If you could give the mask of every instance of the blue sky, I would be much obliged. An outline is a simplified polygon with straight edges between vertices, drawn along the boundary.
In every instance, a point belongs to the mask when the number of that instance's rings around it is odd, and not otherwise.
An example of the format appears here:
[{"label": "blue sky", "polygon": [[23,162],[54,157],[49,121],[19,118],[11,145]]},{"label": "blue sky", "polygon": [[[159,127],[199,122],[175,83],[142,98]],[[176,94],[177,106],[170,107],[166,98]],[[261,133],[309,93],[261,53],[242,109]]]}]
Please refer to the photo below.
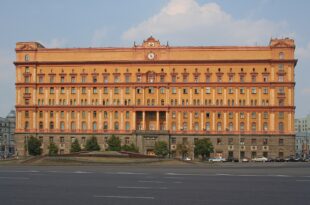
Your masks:
[{"label": "blue sky", "polygon": [[310,1],[304,0],[295,1],[287,0],[258,0],[254,1],[242,0],[217,0],[213,1],[203,0],[90,0],[55,0],[51,1],[29,0],[25,1],[9,0],[2,0],[0,6],[0,116],[6,116],[10,109],[14,108],[15,100],[15,72],[13,63],[15,56],[14,50],[16,41],[38,41],[47,47],[88,47],[111,46],[132,46],[134,41],[139,43],[151,35],[163,42],[169,41],[169,45],[267,45],[271,37],[290,37],[295,39],[296,46],[296,57],[299,61],[296,70],[296,117],[302,117],[310,112],[310,83],[308,79],[310,72],[308,68],[310,64],[310,27],[308,21],[310,14],[308,10],[310,6]]}]

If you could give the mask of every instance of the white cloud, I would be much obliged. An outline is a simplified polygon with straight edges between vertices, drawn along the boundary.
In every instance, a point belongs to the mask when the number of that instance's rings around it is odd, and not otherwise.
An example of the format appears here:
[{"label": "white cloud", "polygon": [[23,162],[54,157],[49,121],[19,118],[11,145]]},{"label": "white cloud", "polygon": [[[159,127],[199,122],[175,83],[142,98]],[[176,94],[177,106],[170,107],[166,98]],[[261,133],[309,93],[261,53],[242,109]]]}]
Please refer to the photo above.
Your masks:
[{"label": "white cloud", "polygon": [[96,47],[97,46],[102,46],[103,43],[107,40],[107,36],[108,34],[107,29],[103,28],[101,29],[99,29],[95,31],[92,37],[92,46]]},{"label": "white cloud", "polygon": [[65,39],[62,38],[58,39],[60,38],[56,38],[52,39],[46,43],[44,44],[43,45],[48,48],[56,48],[65,47],[65,46],[67,42]]},{"label": "white cloud", "polygon": [[121,35],[124,40],[142,40],[151,35],[161,40],[169,40],[174,42],[172,43],[193,44],[205,44],[212,45],[229,44],[233,45],[235,44],[252,45],[256,43],[261,43],[265,45],[271,37],[289,35],[286,31],[287,26],[285,22],[275,22],[263,19],[256,20],[246,19],[235,19],[228,13],[222,10],[218,4],[214,3],[208,3],[200,5],[194,0],[170,0],[168,4],[163,7],[159,12],[145,21],[129,29]]}]

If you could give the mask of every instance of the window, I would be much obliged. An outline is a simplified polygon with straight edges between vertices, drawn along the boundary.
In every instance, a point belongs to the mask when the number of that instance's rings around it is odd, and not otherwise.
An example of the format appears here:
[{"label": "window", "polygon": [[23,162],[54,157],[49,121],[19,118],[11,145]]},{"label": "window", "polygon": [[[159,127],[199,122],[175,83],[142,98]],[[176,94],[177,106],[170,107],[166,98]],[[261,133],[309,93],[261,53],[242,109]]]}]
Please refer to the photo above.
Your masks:
[{"label": "window", "polygon": [[49,127],[51,130],[54,129],[54,122],[50,122],[50,127]]},{"label": "window", "polygon": [[104,83],[108,83],[108,76],[106,75],[103,77]]},{"label": "window", "polygon": [[284,82],[284,76],[280,75],[278,77],[278,82]]},{"label": "window", "polygon": [[76,89],[77,88],[73,87],[71,89],[71,94],[76,94]]},{"label": "window", "polygon": [[30,59],[29,55],[27,53],[24,58],[25,61],[29,61]]},{"label": "window", "polygon": [[187,88],[183,88],[183,94],[188,94],[188,89]]},{"label": "window", "polygon": [[199,88],[195,88],[194,90],[194,94],[199,94],[200,93],[199,89],[200,90]]},{"label": "window", "polygon": [[240,131],[244,131],[244,122],[241,122],[240,125]]},{"label": "window", "polygon": [[172,94],[176,94],[177,93],[176,88],[177,87],[173,87],[171,88],[172,90]]},{"label": "window", "polygon": [[231,121],[229,124],[229,131],[233,131],[233,123]]},{"label": "window", "polygon": [[206,118],[209,119],[210,117],[210,113],[208,112],[206,112]]},{"label": "window", "polygon": [[218,122],[217,125],[217,131],[221,131],[222,130],[222,126],[221,122]]},{"label": "window", "polygon": [[268,89],[269,88],[265,87],[263,89],[263,94],[268,94]]},{"label": "window", "polygon": [[160,94],[164,94],[165,93],[165,89],[166,88],[162,87],[160,89]]},{"label": "window", "polygon": [[93,122],[93,129],[94,131],[97,130],[97,123],[95,122]]},{"label": "window", "polygon": [[50,76],[50,83],[54,83],[54,76],[52,76],[54,75]]},{"label": "window", "polygon": [[263,113],[264,119],[268,119],[268,112],[265,112]]},{"label": "window", "polygon": [[231,86],[229,89],[228,87],[228,92],[229,94],[233,94],[234,92],[233,88]]},{"label": "window", "polygon": [[76,82],[76,78],[77,77],[73,76],[71,78],[71,83],[75,83]]},{"label": "window", "polygon": [[244,88],[240,88],[240,94],[245,94],[245,89]]},{"label": "window", "polygon": [[281,119],[285,118],[284,117],[284,112],[279,112],[278,114],[278,118]]},{"label": "window", "polygon": [[121,80],[120,79],[118,75],[117,75],[115,76],[114,77],[114,82],[117,83]]},{"label": "window", "polygon": [[284,130],[284,123],[283,122],[279,122],[278,128],[280,132],[283,132]]},{"label": "window", "polygon": [[263,130],[266,131],[268,131],[268,123],[266,122],[264,122],[263,126]]},{"label": "window", "polygon": [[284,53],[282,52],[279,53],[279,58],[280,60],[284,59]]},{"label": "window", "polygon": [[153,87],[149,87],[148,90],[149,95],[150,94],[154,94],[154,88]]},{"label": "window", "polygon": [[251,129],[252,131],[256,131],[256,123],[254,122],[253,121]]},{"label": "window", "polygon": [[104,87],[103,92],[104,94],[108,94],[108,88],[106,87]]},{"label": "window", "polygon": [[210,122],[207,122],[206,125],[206,131],[210,131]]},{"label": "window", "polygon": [[233,145],[233,138],[228,138],[228,145]]},{"label": "window", "polygon": [[120,123],[116,122],[114,124],[114,130],[119,130],[119,124]]},{"label": "window", "polygon": [[97,94],[98,93],[97,88],[98,87],[93,87],[93,94]]},{"label": "window", "polygon": [[217,138],[217,145],[221,145],[222,143],[222,139],[221,138]]},{"label": "window", "polygon": [[115,111],[114,114],[114,119],[118,119],[118,111]]},{"label": "window", "polygon": [[217,118],[220,119],[221,117],[221,112],[218,112],[217,114]]},{"label": "window", "polygon": [[120,88],[116,87],[114,89],[114,94],[119,94],[119,89]]},{"label": "window", "polygon": [[252,119],[256,119],[256,112],[253,112],[251,113]]},{"label": "window", "polygon": [[63,131],[65,128],[65,124],[62,120],[60,123],[60,129]]},{"label": "window", "polygon": [[279,141],[279,145],[282,145],[280,146],[284,145],[284,139],[280,138]]},{"label": "window", "polygon": [[217,93],[220,94],[222,94],[222,88],[220,87],[217,88]]},{"label": "window", "polygon": [[84,120],[82,123],[82,130],[86,130],[87,128],[86,122]]},{"label": "window", "polygon": [[54,87],[50,87],[50,94],[54,94]]},{"label": "window", "polygon": [[252,94],[256,94],[256,88],[254,86],[252,89]]},{"label": "window", "polygon": [[206,89],[206,94],[210,94],[211,93],[211,89],[212,88],[208,87]]},{"label": "window", "polygon": [[108,122],[105,121],[103,125],[103,129],[106,130],[108,129]]},{"label": "window", "polygon": [[130,82],[130,77],[131,76],[127,75],[125,77],[125,82],[128,83]]},{"label": "window", "polygon": [[82,83],[86,83],[86,76],[82,76]]},{"label": "window", "polygon": [[130,130],[130,124],[131,123],[127,122],[125,124],[125,130]]},{"label": "window", "polygon": [[137,82],[141,82],[142,78],[141,75],[137,75],[137,79],[136,80]]}]

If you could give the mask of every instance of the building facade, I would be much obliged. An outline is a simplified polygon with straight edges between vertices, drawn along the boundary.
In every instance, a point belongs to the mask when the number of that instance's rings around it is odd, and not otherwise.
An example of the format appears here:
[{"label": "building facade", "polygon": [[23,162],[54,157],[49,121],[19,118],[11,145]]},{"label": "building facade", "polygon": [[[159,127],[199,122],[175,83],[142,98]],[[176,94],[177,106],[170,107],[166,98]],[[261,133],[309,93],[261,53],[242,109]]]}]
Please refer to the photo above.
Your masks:
[{"label": "building facade", "polygon": [[0,118],[0,159],[3,158],[5,158],[11,156],[15,154],[15,144],[14,140],[15,124],[15,110],[11,110],[9,114],[5,117],[7,118]]},{"label": "building facade", "polygon": [[295,126],[296,140],[295,145],[296,143],[296,149],[295,147],[296,152],[296,156],[299,157],[308,158],[310,155],[310,115],[307,115],[307,116],[303,118],[299,118],[295,119]]},{"label": "building facade", "polygon": [[[16,134],[17,148],[20,154],[26,154],[25,145],[29,136],[39,137],[43,143],[43,149],[45,154],[50,140],[57,144],[61,153],[69,153],[71,141],[77,138],[83,146],[89,136],[96,136],[100,145],[103,150],[107,148],[106,139],[113,134],[119,137],[123,144],[134,142],[142,154],[153,154],[155,141],[162,140],[168,142],[170,151],[174,153],[178,144],[186,143],[192,148],[196,139],[209,138],[214,146],[214,156],[252,158],[258,156],[283,157],[295,154],[294,111],[294,88],[295,84],[294,69],[297,62],[294,57],[295,45],[293,39],[271,39],[269,46],[204,46],[174,47],[162,44],[151,36],[140,45],[124,48],[46,48],[37,42],[21,42],[16,44],[16,100],[17,122]],[[188,157],[194,157],[191,150]]]}]

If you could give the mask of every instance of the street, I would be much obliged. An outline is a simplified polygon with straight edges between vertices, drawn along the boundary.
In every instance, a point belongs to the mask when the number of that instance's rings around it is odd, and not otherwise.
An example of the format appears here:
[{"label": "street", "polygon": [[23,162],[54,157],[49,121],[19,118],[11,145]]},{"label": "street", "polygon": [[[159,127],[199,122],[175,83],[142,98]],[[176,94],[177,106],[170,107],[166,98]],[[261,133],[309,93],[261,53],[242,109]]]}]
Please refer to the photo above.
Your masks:
[{"label": "street", "polygon": [[216,166],[204,166],[200,167],[192,166],[185,167],[181,166],[152,166],[148,165],[128,166],[120,165],[90,166],[0,166],[0,197],[1,205],[21,204],[25,205],[30,204],[34,205],[51,204],[106,204],[159,204],[163,205],[184,204],[239,204],[268,204],[272,205],[281,204],[303,205],[310,204],[309,188],[310,184],[310,163],[282,163],[281,165],[257,164],[240,165],[236,163]]}]

